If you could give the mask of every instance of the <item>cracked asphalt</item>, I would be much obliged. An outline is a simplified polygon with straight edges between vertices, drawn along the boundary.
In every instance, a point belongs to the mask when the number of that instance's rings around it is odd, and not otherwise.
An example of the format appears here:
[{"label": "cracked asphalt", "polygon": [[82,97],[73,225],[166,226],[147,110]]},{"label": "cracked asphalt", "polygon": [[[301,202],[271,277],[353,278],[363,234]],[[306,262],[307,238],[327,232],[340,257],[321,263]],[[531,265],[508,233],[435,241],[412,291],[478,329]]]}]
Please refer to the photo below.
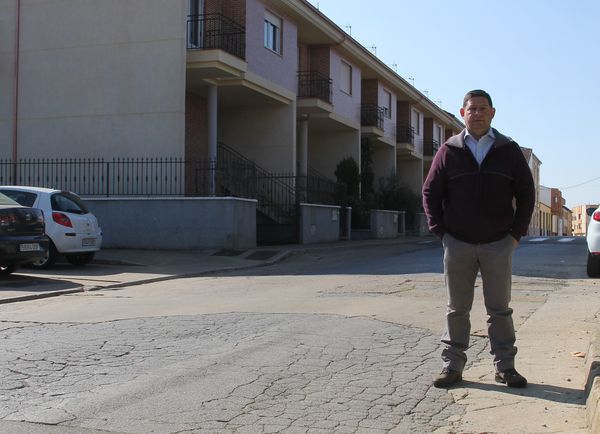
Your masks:
[{"label": "cracked asphalt", "polygon": [[0,434],[173,433],[437,433],[553,433],[586,434],[586,361],[571,355],[585,352],[598,327],[600,284],[584,278],[585,245],[557,243],[547,245],[525,244],[517,248],[513,292],[514,321],[517,328],[518,368],[529,379],[529,387],[515,391],[495,383],[487,338],[485,312],[478,279],[472,319],[471,347],[463,384],[447,391],[430,386],[441,365],[439,337],[443,327],[445,296],[439,247],[415,249],[393,245],[306,253],[271,266],[156,282],[0,305]]},{"label": "cracked asphalt", "polygon": [[0,419],[117,432],[190,433],[330,433],[385,433],[399,427],[405,432],[428,432],[447,424],[447,419],[463,412],[448,393],[431,387],[431,375],[439,366],[439,339],[428,330],[397,325],[362,317],[348,318],[332,315],[280,314],[275,315],[238,313],[172,317],[161,317],[78,324],[1,323],[0,337],[3,350],[0,356]]}]

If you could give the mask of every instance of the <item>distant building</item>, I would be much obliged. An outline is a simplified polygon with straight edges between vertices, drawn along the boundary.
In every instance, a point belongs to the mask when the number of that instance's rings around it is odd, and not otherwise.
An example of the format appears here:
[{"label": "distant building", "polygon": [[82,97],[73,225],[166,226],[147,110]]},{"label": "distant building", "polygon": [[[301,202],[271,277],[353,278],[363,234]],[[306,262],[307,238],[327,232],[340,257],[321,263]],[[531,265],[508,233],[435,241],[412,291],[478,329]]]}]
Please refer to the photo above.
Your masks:
[{"label": "distant building", "polygon": [[584,205],[578,205],[573,208],[572,233],[575,236],[585,236],[587,233],[587,227],[589,223],[590,218],[590,214],[588,214],[588,210],[594,210],[598,208],[599,204],[588,204]]},{"label": "distant building", "polygon": [[573,213],[568,207],[564,206],[563,207],[563,235],[567,236],[571,236],[573,235],[572,226],[572,221]]}]

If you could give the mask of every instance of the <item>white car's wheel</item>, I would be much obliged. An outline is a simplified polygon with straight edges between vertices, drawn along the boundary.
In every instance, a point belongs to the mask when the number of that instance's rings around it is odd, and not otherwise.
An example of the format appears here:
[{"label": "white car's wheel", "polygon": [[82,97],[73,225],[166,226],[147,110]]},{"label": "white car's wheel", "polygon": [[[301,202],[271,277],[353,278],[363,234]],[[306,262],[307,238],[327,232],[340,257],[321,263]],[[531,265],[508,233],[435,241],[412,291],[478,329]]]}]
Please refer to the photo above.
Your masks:
[{"label": "white car's wheel", "polygon": [[590,277],[600,277],[600,255],[593,255],[589,252],[588,251],[587,266],[587,275]]}]

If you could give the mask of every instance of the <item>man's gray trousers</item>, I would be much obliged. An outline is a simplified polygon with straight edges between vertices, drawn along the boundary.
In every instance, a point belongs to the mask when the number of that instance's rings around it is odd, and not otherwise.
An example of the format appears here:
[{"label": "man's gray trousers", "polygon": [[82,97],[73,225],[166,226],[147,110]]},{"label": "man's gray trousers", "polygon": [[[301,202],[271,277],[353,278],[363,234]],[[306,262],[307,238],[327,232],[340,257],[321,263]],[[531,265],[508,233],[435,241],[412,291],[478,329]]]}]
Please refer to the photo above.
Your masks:
[{"label": "man's gray trousers", "polygon": [[475,282],[479,271],[481,274],[484,299],[487,313],[488,334],[496,371],[503,371],[514,367],[514,358],[516,354],[514,325],[512,319],[512,310],[509,306],[511,294],[512,258],[516,244],[511,234],[496,242],[481,244],[471,244],[459,240],[446,233],[443,238],[444,254],[444,269],[448,300],[446,330],[442,338],[445,348],[442,353],[443,367],[462,372],[467,359],[465,352],[469,345],[470,327],[470,313],[473,303]]}]

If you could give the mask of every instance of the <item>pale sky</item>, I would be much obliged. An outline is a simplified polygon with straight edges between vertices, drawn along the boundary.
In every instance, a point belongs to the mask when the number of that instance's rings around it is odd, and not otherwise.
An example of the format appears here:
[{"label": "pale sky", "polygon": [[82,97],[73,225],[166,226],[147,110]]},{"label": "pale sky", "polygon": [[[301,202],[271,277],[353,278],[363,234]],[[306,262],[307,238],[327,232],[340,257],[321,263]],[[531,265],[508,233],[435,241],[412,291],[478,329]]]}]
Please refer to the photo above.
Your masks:
[{"label": "pale sky", "polygon": [[323,13],[365,47],[375,47],[377,57],[415,85],[443,108],[460,118],[459,110],[464,94],[470,89],[481,88],[491,93],[496,111],[493,126],[525,147],[530,147],[541,161],[541,183],[548,187],[561,188],[568,207],[600,201],[600,152],[597,134],[600,129],[600,85],[600,0],[416,0],[309,0]]}]

